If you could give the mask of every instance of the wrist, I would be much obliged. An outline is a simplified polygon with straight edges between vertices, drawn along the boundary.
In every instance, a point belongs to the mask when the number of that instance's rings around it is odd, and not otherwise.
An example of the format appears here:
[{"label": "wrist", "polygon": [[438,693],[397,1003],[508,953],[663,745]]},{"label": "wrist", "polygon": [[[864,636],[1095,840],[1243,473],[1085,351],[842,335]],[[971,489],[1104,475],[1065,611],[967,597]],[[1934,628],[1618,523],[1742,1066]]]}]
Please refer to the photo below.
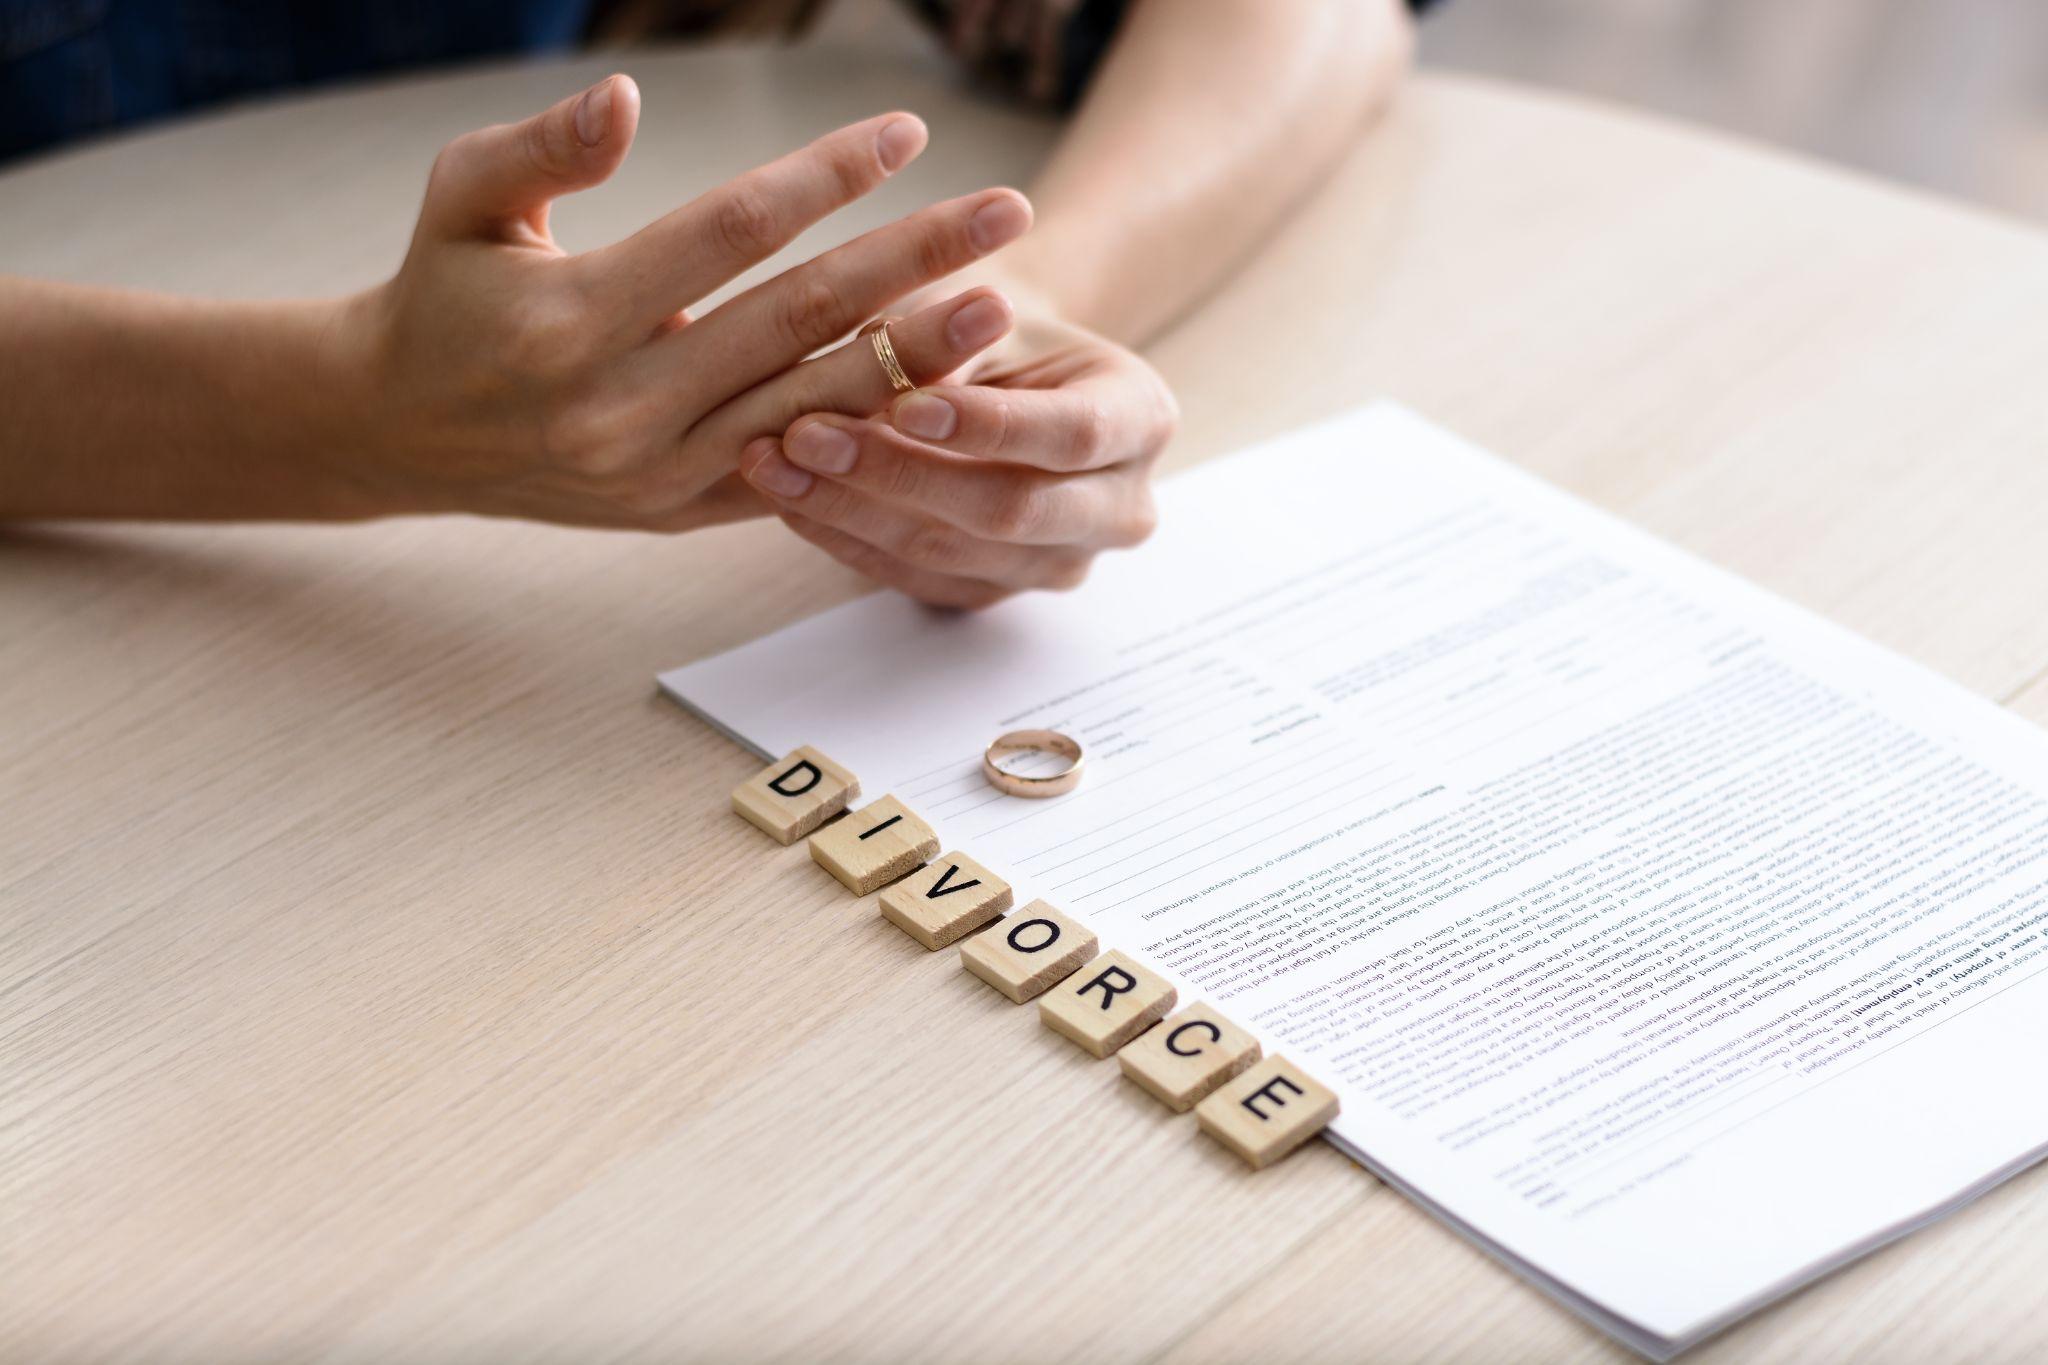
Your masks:
[{"label": "wrist", "polygon": [[394,425],[393,389],[387,358],[388,310],[385,286],[307,305],[298,322],[306,379],[291,386],[295,396],[293,424],[306,437],[296,453],[306,488],[321,502],[324,517],[356,519],[429,510],[395,472],[403,467],[407,442]]},{"label": "wrist", "polygon": [[0,281],[0,358],[5,360],[11,447],[0,461],[0,517],[204,519],[363,517],[393,510],[350,476],[348,458],[373,418],[376,393],[355,358],[358,331],[342,326],[350,302],[232,303],[66,285]]},{"label": "wrist", "polygon": [[168,502],[157,515],[308,520],[358,520],[408,509],[368,480],[368,454],[379,411],[369,311],[362,295],[337,299],[181,306],[162,343],[169,354],[183,353],[189,393],[165,487]]}]

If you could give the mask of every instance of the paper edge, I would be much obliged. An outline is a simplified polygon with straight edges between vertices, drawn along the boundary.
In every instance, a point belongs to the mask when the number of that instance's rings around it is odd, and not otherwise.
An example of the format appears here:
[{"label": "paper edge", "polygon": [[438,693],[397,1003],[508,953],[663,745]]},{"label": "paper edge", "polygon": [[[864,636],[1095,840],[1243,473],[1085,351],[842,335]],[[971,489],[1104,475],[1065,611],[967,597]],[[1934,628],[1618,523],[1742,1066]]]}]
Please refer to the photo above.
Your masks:
[{"label": "paper edge", "polygon": [[[1999,1167],[1947,1199],[1932,1204],[1782,1278],[1726,1310],[1673,1334],[1660,1333],[1605,1307],[1473,1227],[1348,1140],[1326,1128],[1323,1140],[1519,1279],[1621,1346],[1661,1365],[1875,1252],[1963,1209],[2048,1158],[2048,1141]],[[1674,554],[1828,628],[1873,643],[1829,617],[1681,545],[1666,540],[1616,512],[1551,481],[1402,402],[1383,396],[1280,432],[1174,472],[1163,482],[1174,483],[1277,444],[1384,413],[1414,425],[1573,503],[1668,554]],[[693,703],[672,680],[675,674],[795,628],[847,603],[839,603],[657,675],[658,690],[682,708],[763,761],[773,762],[773,754]],[[1897,649],[1877,645],[1888,654],[2017,723],[2030,724],[2010,708]]]}]

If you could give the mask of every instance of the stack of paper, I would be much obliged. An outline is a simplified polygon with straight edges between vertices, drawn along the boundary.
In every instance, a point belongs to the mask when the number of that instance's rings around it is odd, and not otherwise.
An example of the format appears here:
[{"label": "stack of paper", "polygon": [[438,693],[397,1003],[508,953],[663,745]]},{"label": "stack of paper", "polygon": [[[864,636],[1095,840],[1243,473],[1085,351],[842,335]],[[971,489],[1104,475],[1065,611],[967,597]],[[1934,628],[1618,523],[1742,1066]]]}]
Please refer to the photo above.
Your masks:
[{"label": "stack of paper", "polygon": [[[1333,1141],[1638,1350],[1660,1357],[1985,1189],[2037,1159],[2048,1139],[2048,1094],[2031,1059],[2048,1013],[2048,745],[2035,729],[1936,676],[1554,491],[1397,408],[1381,405],[1184,475],[1163,489],[1163,531],[1143,552],[1106,561],[1079,594],[1022,598],[978,616],[942,616],[878,595],[661,678],[670,694],[768,756],[813,743],[912,807],[1030,897],[1047,898],[1231,1015],[1341,1092]],[[1057,727],[1089,746],[1089,777],[1073,795],[1041,803],[997,795],[977,773],[982,746],[1012,727]]]}]

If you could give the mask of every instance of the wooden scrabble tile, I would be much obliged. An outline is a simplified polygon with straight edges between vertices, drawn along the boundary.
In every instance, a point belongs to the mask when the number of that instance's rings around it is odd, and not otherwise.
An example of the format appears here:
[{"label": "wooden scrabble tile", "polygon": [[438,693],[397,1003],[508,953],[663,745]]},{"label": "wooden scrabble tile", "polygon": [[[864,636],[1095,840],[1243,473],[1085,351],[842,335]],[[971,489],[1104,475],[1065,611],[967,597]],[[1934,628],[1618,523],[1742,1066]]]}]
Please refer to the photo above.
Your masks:
[{"label": "wooden scrabble tile", "polygon": [[809,845],[813,859],[857,895],[867,895],[912,871],[938,853],[940,843],[933,829],[892,795],[887,795],[813,835]]},{"label": "wooden scrabble tile", "polygon": [[857,777],[815,749],[805,745],[734,789],[730,800],[734,811],[785,846],[808,834],[860,797]]},{"label": "wooden scrabble tile", "polygon": [[993,986],[1014,1003],[1024,1003],[1071,974],[1096,955],[1099,943],[1093,931],[1065,916],[1042,900],[1036,900],[982,934],[963,942],[960,951],[963,968]]},{"label": "wooden scrabble tile", "polygon": [[1282,1057],[1274,1054],[1199,1102],[1195,1111],[1199,1127],[1257,1170],[1278,1160],[1322,1130],[1339,1112],[1338,1096]]},{"label": "wooden scrabble tile", "polygon": [[1106,1058],[1170,1011],[1176,999],[1175,987],[1120,951],[1111,951],[1072,975],[1040,1000],[1040,1014],[1043,1024],[1068,1038],[1097,1058]]},{"label": "wooden scrabble tile", "polygon": [[1011,885],[967,855],[952,851],[882,892],[880,899],[880,914],[931,951],[945,947],[999,916],[1014,903]]},{"label": "wooden scrabble tile", "polygon": [[1117,1057],[1123,1074],[1176,1112],[1185,1112],[1216,1089],[1256,1063],[1262,1054],[1259,1041],[1206,1003],[1198,1003],[1164,1020],[1121,1049]]}]

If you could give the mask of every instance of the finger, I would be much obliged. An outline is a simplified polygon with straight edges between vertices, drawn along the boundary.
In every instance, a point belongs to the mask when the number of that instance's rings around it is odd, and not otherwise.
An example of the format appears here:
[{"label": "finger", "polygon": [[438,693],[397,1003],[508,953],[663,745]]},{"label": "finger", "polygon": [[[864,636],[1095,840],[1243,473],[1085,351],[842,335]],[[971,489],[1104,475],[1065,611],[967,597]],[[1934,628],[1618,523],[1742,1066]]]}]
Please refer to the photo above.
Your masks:
[{"label": "finger", "polygon": [[911,568],[955,578],[966,578],[1014,589],[1031,588],[1067,589],[1083,580],[1093,554],[1065,546],[1030,546],[986,540],[943,520],[890,503],[831,480],[810,478],[789,462],[771,439],[752,444],[743,458],[742,474],[779,512],[795,514],[866,543]]},{"label": "finger", "polygon": [[[722,405],[691,429],[684,443],[684,464],[703,453],[729,452],[760,436],[779,435],[800,415],[819,411],[864,415],[882,410],[895,391],[870,335],[860,335],[827,354],[799,364]],[[950,373],[1008,333],[1015,317],[1006,297],[992,289],[981,286],[889,324],[889,336],[900,365],[914,384]],[[687,330],[695,331],[708,325],[700,319]]]},{"label": "finger", "polygon": [[[992,190],[938,204],[862,236],[743,293],[696,320],[690,329],[655,343],[651,360],[669,375],[683,374],[697,393],[734,394],[792,366],[869,319],[893,301],[1013,241],[1030,226],[1030,205],[1013,190]],[[868,412],[880,407],[889,392],[884,389]]]},{"label": "finger", "polygon": [[1011,590],[995,584],[936,573],[906,565],[881,550],[847,534],[794,513],[784,513],[783,520],[799,536],[826,551],[843,564],[874,581],[934,607],[979,611],[1011,595]]},{"label": "finger", "polygon": [[1132,546],[1146,538],[1154,525],[1146,470],[1135,465],[1063,476],[1027,466],[953,456],[913,440],[878,421],[815,415],[798,420],[784,437],[783,454],[794,466],[864,495],[943,521],[983,538],[1006,543],[1103,549]]},{"label": "finger", "polygon": [[485,127],[459,137],[443,148],[434,165],[422,213],[421,229],[445,238],[500,231],[512,223],[544,232],[548,205],[555,197],[598,184],[609,177],[625,157],[638,123],[639,93],[630,76],[614,75],[522,122]]},{"label": "finger", "polygon": [[787,245],[802,231],[835,210],[867,194],[920,153],[928,140],[925,125],[913,115],[893,112],[841,128],[780,159],[746,173],[702,195],[620,242],[582,257],[599,293],[614,311],[638,328],[684,308]]},{"label": "finger", "polygon": [[1134,364],[1108,369],[1056,389],[1035,390],[952,385],[906,393],[894,400],[888,418],[898,431],[947,450],[1061,471],[1093,469],[1158,453],[1177,423],[1177,408],[1169,390],[1148,368]]}]

